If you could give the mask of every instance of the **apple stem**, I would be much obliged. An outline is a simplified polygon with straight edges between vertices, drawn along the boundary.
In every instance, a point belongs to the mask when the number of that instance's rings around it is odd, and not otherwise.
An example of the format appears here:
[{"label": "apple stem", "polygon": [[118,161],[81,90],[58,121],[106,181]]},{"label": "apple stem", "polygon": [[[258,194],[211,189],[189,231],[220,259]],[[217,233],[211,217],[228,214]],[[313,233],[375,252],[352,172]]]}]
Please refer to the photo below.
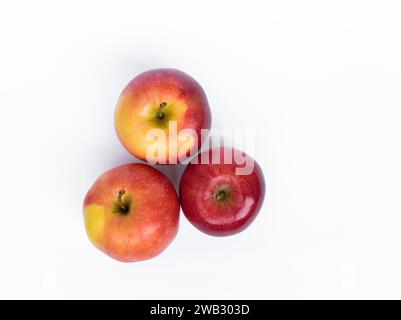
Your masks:
[{"label": "apple stem", "polygon": [[162,102],[161,104],[160,102],[158,113],[157,111],[157,115],[158,119],[162,120],[164,117],[165,116],[163,112],[161,111],[167,104],[166,102]]},{"label": "apple stem", "polygon": [[124,189],[120,189],[122,190],[119,190],[117,198],[117,203],[119,207],[123,210],[125,210],[128,208],[123,204],[122,200],[122,196],[125,194],[125,190]]},{"label": "apple stem", "polygon": [[215,195],[215,199],[218,201],[220,201],[224,199],[226,195],[226,192],[222,190],[220,191]]},{"label": "apple stem", "polygon": [[121,202],[121,199],[122,195],[126,194],[125,193],[125,191],[126,190],[122,189],[120,190],[119,190],[118,194],[117,201]]}]

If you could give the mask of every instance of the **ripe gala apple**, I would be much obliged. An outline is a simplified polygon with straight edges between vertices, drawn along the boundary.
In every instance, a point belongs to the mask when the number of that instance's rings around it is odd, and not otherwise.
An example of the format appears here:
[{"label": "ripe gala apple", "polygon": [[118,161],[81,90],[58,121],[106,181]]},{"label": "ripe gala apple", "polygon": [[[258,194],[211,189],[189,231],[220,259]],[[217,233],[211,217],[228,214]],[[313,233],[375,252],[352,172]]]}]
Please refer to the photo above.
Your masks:
[{"label": "ripe gala apple", "polygon": [[157,256],[168,246],[175,237],[178,230],[179,218],[179,202],[177,194],[172,184],[161,172],[145,164],[127,164],[109,170],[99,177],[89,190],[84,200],[84,216],[87,233],[91,241],[95,246],[108,255],[120,261],[129,262],[144,260]]},{"label": "ripe gala apple", "polygon": [[[201,129],[210,129],[211,123],[211,114],[207,98],[202,88],[193,78],[181,71],[174,69],[155,69],[144,72],[133,79],[122,92],[117,103],[115,114],[115,127],[119,140],[130,153],[138,158],[149,162],[163,164],[179,162],[179,158],[195,154],[200,149]],[[159,129],[165,136],[165,140],[160,145],[166,149],[162,152],[154,152],[148,148],[155,142],[149,134],[152,129]],[[183,132],[179,140],[172,131]],[[190,130],[192,134],[185,133],[185,129]]]},{"label": "ripe gala apple", "polygon": [[[251,157],[236,149],[223,147],[211,149],[197,156],[197,163],[191,162],[184,171],[180,184],[180,201],[184,214],[195,227],[207,234],[215,236],[223,236],[235,234],[245,229],[256,217],[263,203],[265,192],[264,176],[260,167]],[[239,175],[237,169],[244,166],[244,163],[253,164],[249,174]],[[213,163],[212,159],[216,154],[219,158],[221,163]],[[202,159],[209,159],[206,164],[201,164]],[[223,157],[228,153],[228,159]]]}]

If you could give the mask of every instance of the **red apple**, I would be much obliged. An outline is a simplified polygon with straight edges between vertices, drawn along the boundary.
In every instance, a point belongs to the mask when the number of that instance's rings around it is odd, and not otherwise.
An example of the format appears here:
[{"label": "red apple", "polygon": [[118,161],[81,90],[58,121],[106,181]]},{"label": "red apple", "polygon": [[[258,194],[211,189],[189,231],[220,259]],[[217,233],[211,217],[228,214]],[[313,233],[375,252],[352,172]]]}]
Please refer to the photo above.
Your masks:
[{"label": "red apple", "polygon": [[[182,177],[179,190],[181,203],[184,214],[195,227],[209,235],[220,236],[231,235],[240,232],[250,225],[257,215],[263,203],[265,191],[264,177],[260,167],[251,157],[240,151],[230,148],[216,148],[204,152],[196,157],[198,164],[190,163],[185,170]],[[251,166],[247,173],[242,175],[238,174],[245,165]],[[221,159],[220,164],[211,162],[214,155]],[[208,164],[201,164],[201,159],[209,159]]]},{"label": "red apple", "polygon": [[[178,163],[180,159],[194,154],[200,149],[201,129],[210,129],[211,121],[211,115],[206,95],[200,85],[191,77],[183,72],[173,69],[153,69],[145,72],[137,76],[125,87],[118,100],[115,113],[115,126],[118,137],[121,142],[130,153],[138,158],[149,162],[162,164],[171,163]],[[164,136],[163,141],[157,141],[164,150],[154,151],[156,137],[151,135],[152,129],[158,129]],[[178,140],[176,134],[180,134]]]},{"label": "red apple", "polygon": [[169,245],[176,235],[179,222],[179,202],[177,194],[173,186],[167,178],[157,170],[145,164],[126,164],[110,170],[100,176],[87,193],[84,202],[84,216],[87,233],[93,244],[106,254],[120,261],[130,262],[144,260],[157,256]]}]

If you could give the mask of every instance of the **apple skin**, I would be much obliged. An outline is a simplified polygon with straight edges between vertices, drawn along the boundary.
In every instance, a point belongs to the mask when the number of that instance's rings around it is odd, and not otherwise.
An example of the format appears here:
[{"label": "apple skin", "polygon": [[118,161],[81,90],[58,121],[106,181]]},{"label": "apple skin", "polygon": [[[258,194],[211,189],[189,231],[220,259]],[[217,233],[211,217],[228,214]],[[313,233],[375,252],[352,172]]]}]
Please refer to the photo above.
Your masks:
[{"label": "apple skin", "polygon": [[[210,129],[211,123],[211,114],[207,98],[203,89],[192,77],[181,71],[174,69],[153,69],[140,74],[129,83],[122,92],[118,100],[115,112],[115,127],[118,138],[127,150],[136,157],[142,160],[161,164],[178,163],[170,160],[169,149],[173,150],[171,156],[174,160],[183,155],[195,154],[200,149],[201,129]],[[150,129],[161,129],[166,135],[166,156],[161,159],[147,155],[147,151],[152,141],[145,139]],[[175,143],[169,139],[169,130],[168,126],[170,121],[176,121],[178,131],[185,129],[192,129],[196,133],[197,141],[179,141]]]},{"label": "apple skin", "polygon": [[175,237],[178,230],[179,220],[179,202],[177,194],[172,184],[161,172],[145,164],[126,164],[112,169],[106,172],[97,179],[88,192],[84,200],[84,214],[85,224],[88,236],[92,243],[103,252],[115,259],[125,262],[131,262],[149,259],[158,255],[170,244]]},{"label": "apple skin", "polygon": [[[223,159],[224,150],[230,149],[232,157],[232,164],[201,164],[200,160],[203,154],[198,155],[198,164],[190,163],[185,170],[182,177],[179,190],[181,206],[186,217],[195,227],[207,234],[215,236],[224,236],[236,234],[249,226],[256,217],[263,203],[265,194],[265,180],[261,169],[255,160],[253,172],[248,175],[236,175],[235,168],[244,166],[236,162],[234,154],[238,153],[245,154],[238,150],[231,148],[222,148],[208,149],[209,159],[212,159],[212,153],[216,152],[220,154],[221,159]],[[218,202],[219,193],[223,192]],[[247,155],[248,159],[254,160]]]}]

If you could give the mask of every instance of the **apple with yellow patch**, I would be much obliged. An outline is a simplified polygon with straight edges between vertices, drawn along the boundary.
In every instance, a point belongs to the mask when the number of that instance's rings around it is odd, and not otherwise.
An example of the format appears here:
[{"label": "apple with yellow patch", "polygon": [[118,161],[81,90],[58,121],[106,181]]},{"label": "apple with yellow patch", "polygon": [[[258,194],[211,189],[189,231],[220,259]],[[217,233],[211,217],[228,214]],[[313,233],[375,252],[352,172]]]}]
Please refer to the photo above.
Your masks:
[{"label": "apple with yellow patch", "polygon": [[178,230],[179,218],[179,202],[177,194],[172,184],[161,172],[145,164],[126,164],[110,170],[99,177],[89,190],[84,200],[84,216],[87,233],[90,239],[95,246],[108,255],[120,261],[131,262],[149,259],[158,255],[170,244],[175,237]]},{"label": "apple with yellow patch", "polygon": [[[145,72],[137,76],[125,87],[118,100],[115,112],[115,126],[118,138],[130,153],[140,159],[153,163],[166,164],[178,163],[180,160],[195,154],[201,148],[201,129],[210,129],[211,123],[211,114],[207,98],[202,88],[192,77],[181,71],[174,69],[153,69]],[[158,133],[164,134],[162,142]]]}]

